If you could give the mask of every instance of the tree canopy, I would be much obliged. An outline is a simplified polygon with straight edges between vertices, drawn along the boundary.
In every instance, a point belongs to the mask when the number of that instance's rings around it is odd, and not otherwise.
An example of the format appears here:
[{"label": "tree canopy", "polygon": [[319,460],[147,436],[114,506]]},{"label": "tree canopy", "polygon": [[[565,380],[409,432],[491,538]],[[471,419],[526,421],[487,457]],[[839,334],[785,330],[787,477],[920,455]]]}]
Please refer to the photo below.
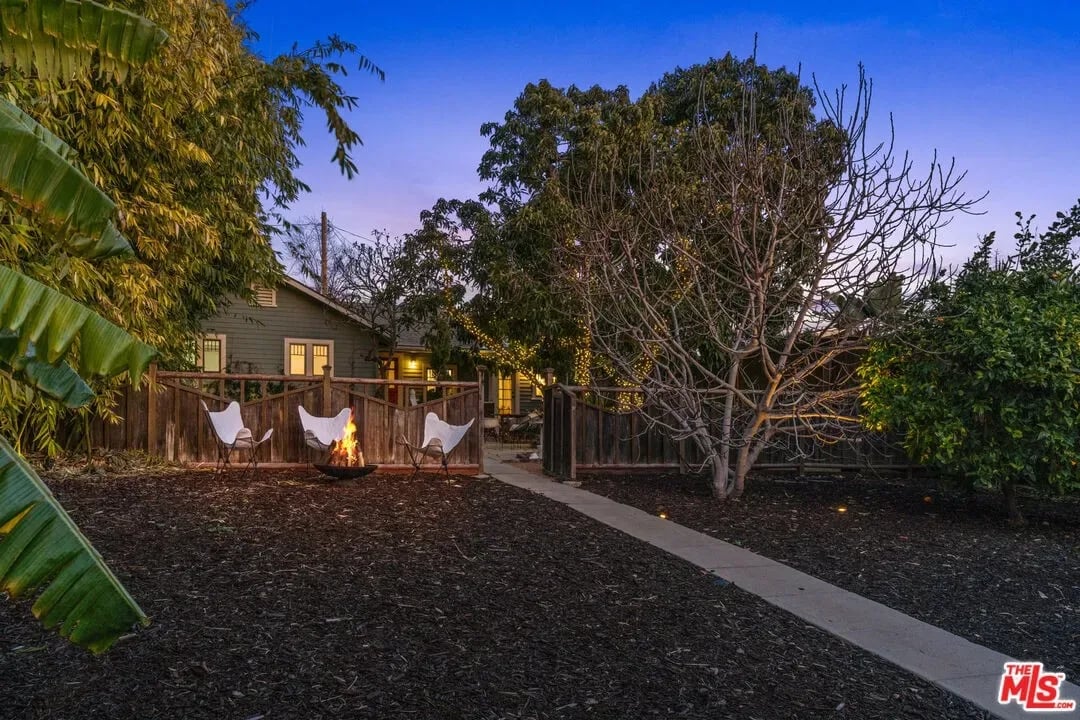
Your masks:
[{"label": "tree canopy", "polygon": [[866,424],[877,430],[891,429],[903,433],[905,447],[915,460],[928,464],[964,486],[1003,490],[1013,520],[1020,520],[1014,489],[1020,484],[1045,492],[1074,492],[1080,489],[1080,420],[1075,412],[1080,393],[1077,371],[1080,366],[1080,270],[1071,243],[1080,237],[1080,203],[1038,235],[1032,229],[1032,218],[1020,219],[1016,253],[1005,257],[995,256],[995,235],[988,235],[952,282],[943,279],[927,287],[909,312],[914,320],[905,332],[874,344],[859,371],[863,382],[861,405]]},{"label": "tree canopy", "polygon": [[[0,199],[0,262],[65,293],[162,351],[162,362],[176,367],[191,361],[190,349],[203,320],[217,312],[226,296],[250,297],[252,286],[273,286],[281,271],[269,239],[283,223],[282,214],[307,188],[298,174],[303,115],[312,109],[323,114],[337,145],[332,160],[349,176],[356,170],[352,154],[361,141],[345,116],[359,102],[337,82],[351,64],[380,78],[383,72],[357,53],[354,45],[336,37],[265,60],[251,48],[256,36],[224,1],[211,0],[165,3],[131,0],[126,6],[169,34],[171,41],[127,82],[117,74],[96,71],[78,75],[59,90],[54,80],[16,64],[0,67],[0,92],[65,143],[76,165],[116,206],[111,218],[134,247],[135,257],[125,262],[72,255],[51,230],[56,226],[31,218],[16,204]],[[22,400],[9,394],[0,427],[22,428]],[[49,429],[29,427],[28,432],[45,440],[45,449],[54,449]],[[40,409],[31,414],[31,427],[55,415]]]},{"label": "tree canopy", "polygon": [[[630,203],[647,181],[640,175],[642,147],[654,158],[663,153],[672,182],[683,196],[672,209],[686,225],[699,220],[686,214],[701,211],[693,201],[702,181],[684,164],[698,128],[706,126],[719,133],[732,133],[737,117],[746,117],[745,89],[753,83],[757,94],[751,114],[762,138],[778,144],[779,134],[798,127],[825,134],[829,129],[813,124],[814,96],[796,74],[782,68],[771,70],[752,59],[740,60],[730,55],[703,64],[671,70],[635,101],[626,87],[557,88],[546,81],[527,85],[501,122],[486,123],[481,130],[491,143],[479,166],[479,175],[491,185],[480,197],[489,214],[472,208],[471,239],[465,275],[480,292],[470,300],[468,312],[488,335],[523,345],[537,342],[540,351],[533,359],[534,367],[554,366],[561,378],[573,374],[586,383],[594,370],[583,309],[561,280],[574,270],[565,266],[566,256],[557,251],[572,244],[582,231],[580,215],[575,213],[572,196],[601,175],[619,189],[624,202]],[[821,158],[804,158],[805,163],[821,163]]]},{"label": "tree canopy", "polygon": [[[50,81],[9,66],[0,71],[0,88],[32,117],[68,143],[86,173],[117,205],[118,228],[136,247],[136,262],[97,264],[71,258],[57,245],[45,254],[34,249],[42,229],[9,204],[0,204],[0,259],[49,284],[60,287],[161,349],[167,361],[181,362],[201,321],[215,312],[225,295],[248,292],[253,284],[272,284],[280,271],[268,237],[280,220],[279,213],[307,189],[297,173],[303,111],[310,106],[323,112],[338,146],[333,158],[348,175],[356,169],[349,152],[361,142],[342,114],[358,102],[334,80],[356,48],[339,37],[265,61],[250,48],[253,35],[223,1],[196,0],[182,3],[128,2],[128,9],[141,14],[168,33],[173,40],[124,87],[116,76],[94,73],[75,79],[59,94]],[[360,57],[359,66],[371,70],[370,61]]]}]

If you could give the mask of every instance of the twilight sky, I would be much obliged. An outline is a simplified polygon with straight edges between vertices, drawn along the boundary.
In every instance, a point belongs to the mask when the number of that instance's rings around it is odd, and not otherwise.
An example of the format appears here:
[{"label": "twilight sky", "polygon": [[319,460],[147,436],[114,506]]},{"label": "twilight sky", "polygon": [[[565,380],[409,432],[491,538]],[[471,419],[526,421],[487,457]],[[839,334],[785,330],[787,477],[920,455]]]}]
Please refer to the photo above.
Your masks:
[{"label": "twilight sky", "polygon": [[860,61],[874,82],[873,121],[894,117],[898,147],[909,149],[920,164],[935,150],[969,172],[965,185],[968,195],[988,194],[979,217],[957,217],[940,238],[956,246],[945,253],[948,261],[963,261],[980,235],[996,228],[1000,237],[1011,238],[1016,210],[1037,214],[1040,229],[1080,197],[1080,5],[1069,1],[867,3],[830,3],[656,2],[550,2],[365,3],[342,0],[258,0],[243,16],[261,37],[256,49],[269,56],[338,32],[386,71],[386,83],[354,70],[345,85],[361,102],[349,119],[366,144],[354,154],[360,174],[348,182],[330,162],[332,143],[317,112],[309,112],[301,176],[314,191],[295,205],[290,216],[297,220],[326,210],[336,226],[367,236],[374,227],[398,234],[414,230],[419,213],[440,197],[473,198],[483,187],[475,172],[487,144],[478,131],[483,122],[500,120],[526,84],[545,78],[560,87],[627,84],[635,97],[666,71],[732,53],[741,58],[750,55],[757,32],[759,61],[770,67],[802,67],[804,79],[814,72],[823,88],[855,84]]}]

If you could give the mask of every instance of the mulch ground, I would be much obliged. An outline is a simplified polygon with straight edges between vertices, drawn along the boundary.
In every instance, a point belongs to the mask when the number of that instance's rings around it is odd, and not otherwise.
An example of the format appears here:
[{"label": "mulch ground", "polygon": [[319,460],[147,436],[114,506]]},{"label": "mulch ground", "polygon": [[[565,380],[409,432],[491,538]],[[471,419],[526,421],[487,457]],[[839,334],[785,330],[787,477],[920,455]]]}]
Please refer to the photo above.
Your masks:
[{"label": "mulch ground", "polygon": [[1008,526],[997,497],[979,494],[973,498],[939,490],[926,480],[894,481],[866,478],[750,478],[745,495],[737,501],[722,504],[712,498],[705,479],[672,476],[588,477],[582,487],[652,513],[666,512],[670,520],[744,547],[1019,659],[1042,661],[1074,681],[1080,679],[1080,503],[1073,501],[1039,501],[1029,498],[1021,502],[1028,525],[1017,530]]},{"label": "mulch ground", "polygon": [[373,476],[350,484],[329,484],[295,472],[266,472],[253,482],[198,473],[146,478],[70,478],[53,482],[54,490],[154,621],[152,626],[96,658],[39,629],[24,603],[0,603],[0,716],[7,718],[520,718],[984,718],[970,705],[691,566],[541,497],[489,480]]}]

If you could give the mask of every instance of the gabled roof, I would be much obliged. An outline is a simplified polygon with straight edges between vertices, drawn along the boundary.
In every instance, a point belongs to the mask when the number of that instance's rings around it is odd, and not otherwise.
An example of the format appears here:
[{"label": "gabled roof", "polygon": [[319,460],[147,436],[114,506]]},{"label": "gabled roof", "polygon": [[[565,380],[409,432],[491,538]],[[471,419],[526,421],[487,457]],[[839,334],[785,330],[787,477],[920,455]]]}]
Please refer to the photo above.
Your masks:
[{"label": "gabled roof", "polygon": [[314,290],[298,280],[287,275],[283,275],[282,284],[295,290],[318,302],[344,316],[350,320],[370,330],[375,330],[371,323],[353,312],[324,295]]}]

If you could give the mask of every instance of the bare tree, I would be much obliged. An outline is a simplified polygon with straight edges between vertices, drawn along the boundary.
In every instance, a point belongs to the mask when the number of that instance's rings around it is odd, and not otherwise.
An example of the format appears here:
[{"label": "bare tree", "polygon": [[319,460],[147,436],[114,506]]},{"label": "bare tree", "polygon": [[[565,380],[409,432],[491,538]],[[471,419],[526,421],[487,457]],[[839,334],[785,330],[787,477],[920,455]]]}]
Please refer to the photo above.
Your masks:
[{"label": "bare tree", "polygon": [[603,127],[594,140],[581,142],[588,159],[578,165],[569,192],[579,234],[563,244],[564,267],[574,268],[559,280],[581,301],[594,349],[617,375],[644,388],[644,414],[675,437],[695,444],[711,473],[714,492],[720,498],[738,496],[758,455],[783,431],[833,439],[857,425],[855,363],[871,336],[898,316],[884,311],[932,275],[936,233],[955,212],[969,211],[973,203],[958,188],[964,174],[934,157],[923,171],[893,146],[891,121],[886,142],[873,143],[867,135],[872,86],[860,70],[858,88],[826,95],[817,87],[818,118],[793,93],[790,111],[759,127],[754,84],[745,85],[735,118],[707,118],[643,138],[634,128]]},{"label": "bare tree", "polygon": [[[407,239],[391,237],[388,233],[375,231],[361,241],[346,238],[343,231],[331,226],[328,238],[327,269],[327,296],[347,308],[375,331],[375,339],[370,360],[377,362],[380,377],[385,375],[404,331],[412,327],[416,321],[410,314],[410,302],[416,289],[415,276],[408,260]],[[287,247],[303,276],[318,283],[321,277],[321,250],[317,227],[314,232],[305,229],[310,224],[300,224],[301,231],[291,234]]]}]

